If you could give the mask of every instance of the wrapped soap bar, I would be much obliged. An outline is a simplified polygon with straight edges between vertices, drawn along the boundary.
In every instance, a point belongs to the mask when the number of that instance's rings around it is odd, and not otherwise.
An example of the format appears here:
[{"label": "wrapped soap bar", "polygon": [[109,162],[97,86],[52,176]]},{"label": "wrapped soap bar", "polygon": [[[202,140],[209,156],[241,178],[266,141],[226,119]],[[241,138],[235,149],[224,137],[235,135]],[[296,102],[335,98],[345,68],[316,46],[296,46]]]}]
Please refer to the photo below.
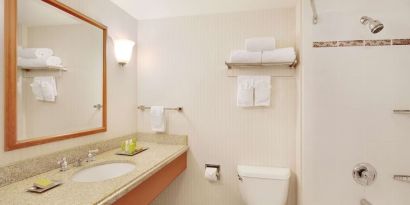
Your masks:
[{"label": "wrapped soap bar", "polygon": [[49,179],[45,178],[39,178],[41,179],[37,179],[34,183],[34,186],[39,187],[37,188],[45,189],[52,185],[54,182]]}]

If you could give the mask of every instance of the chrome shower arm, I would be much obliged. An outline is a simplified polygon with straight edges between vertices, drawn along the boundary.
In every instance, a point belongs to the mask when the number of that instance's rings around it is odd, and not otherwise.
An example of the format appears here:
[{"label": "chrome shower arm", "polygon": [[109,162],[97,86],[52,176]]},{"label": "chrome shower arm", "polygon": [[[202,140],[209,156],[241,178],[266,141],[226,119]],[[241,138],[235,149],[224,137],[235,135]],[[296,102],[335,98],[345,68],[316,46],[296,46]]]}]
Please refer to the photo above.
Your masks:
[{"label": "chrome shower arm", "polygon": [[315,2],[314,0],[310,0],[313,14],[313,24],[317,24],[318,22],[318,15]]}]

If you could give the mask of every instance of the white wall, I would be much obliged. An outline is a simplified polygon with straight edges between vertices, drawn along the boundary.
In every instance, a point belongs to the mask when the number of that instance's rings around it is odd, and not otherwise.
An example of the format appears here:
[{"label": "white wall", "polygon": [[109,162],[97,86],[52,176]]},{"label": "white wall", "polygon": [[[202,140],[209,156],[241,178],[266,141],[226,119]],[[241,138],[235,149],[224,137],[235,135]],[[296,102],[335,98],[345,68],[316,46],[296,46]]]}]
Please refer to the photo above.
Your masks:
[{"label": "white wall", "polygon": [[[236,205],[243,204],[237,186],[238,182],[236,168],[237,164],[291,167],[295,171],[296,109],[296,77],[273,77],[272,106],[268,108],[244,109],[236,107],[236,77],[227,77],[227,68],[224,63],[231,50],[244,48],[244,40],[249,37],[262,36],[275,36],[278,41],[278,47],[295,46],[296,40],[295,9],[275,9],[250,12],[245,12],[204,16],[198,16],[139,21],[138,30],[138,88],[137,92],[139,104],[147,105],[184,106],[184,113],[169,112],[168,121],[168,132],[175,134],[188,134],[190,150],[188,168],[154,203],[172,205]],[[205,163],[221,164],[222,174],[221,183],[210,184],[203,177]],[[138,112],[138,131],[150,132],[149,112]],[[289,204],[295,205],[295,188],[293,184]],[[250,70],[252,74],[260,74],[259,72]]]},{"label": "white wall", "polygon": [[[69,140],[8,152],[0,151],[0,165],[4,165],[15,161],[52,152],[63,149],[77,146],[82,144],[94,142],[124,135],[135,132],[137,118],[136,114],[137,96],[136,90],[137,82],[137,72],[136,65],[137,59],[135,51],[132,60],[125,69],[120,69],[114,57],[112,40],[108,38],[107,52],[108,114],[108,132],[101,134],[95,135]],[[111,36],[127,38],[136,41],[137,33],[137,21],[107,0],[90,0],[86,1],[74,0],[65,0],[66,3],[101,22],[106,25]],[[4,69],[0,69],[0,107],[3,107],[4,85]],[[3,19],[3,10],[4,0],[0,1],[0,39],[3,39],[4,32]],[[4,138],[3,131],[4,129],[3,116],[0,116],[0,147],[4,146]],[[0,41],[0,62],[4,65],[4,58],[3,41]]]},{"label": "white wall", "polygon": [[[303,102],[302,123],[303,143],[302,151],[303,205],[346,205],[359,204],[360,198],[366,198],[375,205],[410,205],[409,184],[392,181],[393,174],[410,174],[410,165],[408,161],[410,154],[408,147],[410,129],[408,116],[392,114],[392,110],[398,108],[408,109],[410,105],[410,95],[407,90],[410,86],[409,75],[410,77],[410,46],[378,47],[320,48],[312,48],[312,41],[400,38],[409,38],[410,29],[409,18],[410,1],[404,0],[380,1],[362,0],[350,0],[344,1],[330,0],[317,0],[319,15],[319,24],[313,26],[311,9],[308,1],[303,1]],[[369,162],[377,168],[378,176],[375,184],[367,188],[361,187],[353,182],[352,173],[353,166],[361,162]],[[360,24],[359,20],[362,15],[368,15],[382,21],[386,28],[378,35],[371,34],[368,29]]]}]

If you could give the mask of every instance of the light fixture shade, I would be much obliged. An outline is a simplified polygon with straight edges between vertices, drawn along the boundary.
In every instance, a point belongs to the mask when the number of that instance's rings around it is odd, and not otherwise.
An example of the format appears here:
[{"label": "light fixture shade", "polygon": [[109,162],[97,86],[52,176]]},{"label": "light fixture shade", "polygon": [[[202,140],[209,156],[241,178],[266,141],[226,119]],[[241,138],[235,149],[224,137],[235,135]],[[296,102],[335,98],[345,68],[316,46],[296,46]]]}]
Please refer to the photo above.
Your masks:
[{"label": "light fixture shade", "polygon": [[120,40],[115,40],[114,43],[115,55],[118,62],[123,65],[128,63],[130,61],[135,43],[133,41],[125,39],[118,39]]}]

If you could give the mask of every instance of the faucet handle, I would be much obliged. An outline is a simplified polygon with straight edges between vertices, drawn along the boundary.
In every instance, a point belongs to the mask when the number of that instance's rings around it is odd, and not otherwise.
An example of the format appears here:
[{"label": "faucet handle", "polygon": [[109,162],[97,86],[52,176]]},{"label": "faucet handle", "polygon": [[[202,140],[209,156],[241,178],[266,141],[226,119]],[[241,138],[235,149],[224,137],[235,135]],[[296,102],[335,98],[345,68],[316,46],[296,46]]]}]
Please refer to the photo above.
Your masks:
[{"label": "faucet handle", "polygon": [[60,165],[60,171],[64,171],[68,170],[68,163],[66,157],[61,158],[63,159],[57,161],[57,164]]},{"label": "faucet handle", "polygon": [[82,166],[83,159],[79,157],[79,158],[76,159],[74,163],[75,168],[76,167],[78,167]]},{"label": "faucet handle", "polygon": [[86,161],[88,162],[95,161],[95,156],[97,152],[98,154],[99,150],[100,149],[96,149],[92,150],[89,150],[88,152],[87,159]]}]

